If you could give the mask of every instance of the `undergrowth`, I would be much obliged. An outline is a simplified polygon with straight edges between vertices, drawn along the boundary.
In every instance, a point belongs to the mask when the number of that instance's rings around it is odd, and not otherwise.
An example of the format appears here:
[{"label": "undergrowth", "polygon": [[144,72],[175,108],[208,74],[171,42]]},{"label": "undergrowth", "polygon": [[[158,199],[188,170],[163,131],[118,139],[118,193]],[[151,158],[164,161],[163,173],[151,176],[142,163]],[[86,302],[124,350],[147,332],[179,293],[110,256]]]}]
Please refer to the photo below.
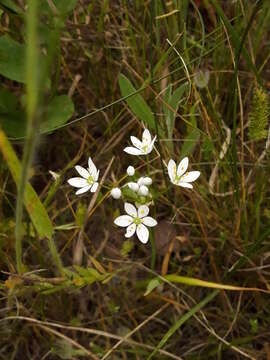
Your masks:
[{"label": "undergrowth", "polygon": [[[270,234],[269,185],[269,60],[270,10],[268,1],[164,0],[93,0],[0,0],[1,15],[0,58],[0,189],[0,300],[0,359],[186,359],[270,359],[270,331],[269,238]],[[151,207],[151,215],[158,223],[150,232],[149,241],[143,245],[136,236],[126,239],[116,220],[123,212],[123,202],[115,200],[111,194],[112,188],[120,188],[113,195]],[[67,181],[74,175],[74,165],[87,166],[89,156],[100,171],[97,190],[77,196]],[[179,164],[187,156],[191,167],[201,173],[192,189],[174,186],[179,179],[168,174],[167,166],[171,158]],[[132,135],[140,139],[145,127],[156,137],[152,152],[140,158],[129,156],[123,151]],[[134,195],[126,185],[126,169],[131,165],[137,173],[154,179],[149,196],[148,189]],[[136,226],[141,222],[135,215]]]}]

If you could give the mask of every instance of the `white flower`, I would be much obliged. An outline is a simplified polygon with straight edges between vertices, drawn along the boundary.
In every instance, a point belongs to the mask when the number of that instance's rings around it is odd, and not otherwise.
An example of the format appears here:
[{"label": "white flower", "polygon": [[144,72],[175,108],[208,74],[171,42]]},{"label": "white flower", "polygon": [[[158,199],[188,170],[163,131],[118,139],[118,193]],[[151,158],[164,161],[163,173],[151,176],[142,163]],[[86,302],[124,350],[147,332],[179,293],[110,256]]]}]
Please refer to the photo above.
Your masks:
[{"label": "white flower", "polygon": [[75,168],[81,177],[77,177],[69,179],[68,182],[70,185],[80,189],[74,194],[78,195],[86,192],[89,190],[93,193],[97,190],[98,186],[98,182],[99,172],[90,157],[89,156],[88,163],[88,169],[86,169],[78,165]]},{"label": "white flower", "polygon": [[142,185],[149,186],[152,184],[152,179],[149,177],[140,177],[137,182],[140,187]]},{"label": "white flower", "polygon": [[137,192],[139,189],[139,185],[137,183],[133,182],[130,182],[126,184],[128,185],[128,186],[132,191]]},{"label": "white flower", "polygon": [[148,188],[146,187],[148,186],[143,185],[139,187],[138,194],[143,196],[147,196],[149,192]]},{"label": "white flower", "polygon": [[133,166],[129,166],[127,169],[127,173],[129,176],[133,176],[135,172],[135,170]]},{"label": "white flower", "polygon": [[179,164],[177,168],[176,166],[176,162],[171,159],[168,164],[168,172],[171,182],[176,185],[187,188],[193,188],[192,184],[189,183],[194,181],[200,176],[200,172],[196,171],[186,172],[188,167],[188,163],[189,163],[188,157],[185,157]]},{"label": "white flower", "polygon": [[131,141],[134,146],[135,147],[127,147],[123,150],[127,153],[133,155],[145,155],[149,154],[152,150],[156,139],[156,135],[152,141],[151,135],[148,129],[145,129],[143,133],[142,140],[141,142],[138,138],[137,138],[133,136],[130,137]]},{"label": "white flower", "polygon": [[123,227],[127,227],[125,237],[129,238],[136,233],[140,241],[144,244],[148,242],[149,236],[149,231],[146,226],[153,227],[157,225],[157,221],[151,217],[147,216],[149,212],[148,206],[144,205],[139,206],[138,209],[133,205],[129,203],[125,203],[125,210],[128,215],[123,215],[116,218],[113,222],[118,226]]},{"label": "white flower", "polygon": [[121,197],[121,195],[122,193],[120,188],[113,188],[111,191],[111,196],[115,199],[120,199]]}]

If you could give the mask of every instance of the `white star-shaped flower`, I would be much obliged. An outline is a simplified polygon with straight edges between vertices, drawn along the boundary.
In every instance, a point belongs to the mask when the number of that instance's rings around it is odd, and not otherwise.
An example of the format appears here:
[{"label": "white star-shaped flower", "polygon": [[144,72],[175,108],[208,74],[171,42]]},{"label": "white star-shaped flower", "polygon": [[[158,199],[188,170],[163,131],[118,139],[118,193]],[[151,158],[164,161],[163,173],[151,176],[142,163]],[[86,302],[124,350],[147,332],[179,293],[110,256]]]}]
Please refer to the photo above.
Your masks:
[{"label": "white star-shaped flower", "polygon": [[74,194],[78,195],[86,192],[89,190],[93,193],[97,191],[98,185],[99,171],[89,156],[88,163],[88,169],[86,169],[79,165],[75,166],[75,168],[81,177],[77,177],[69,179],[68,183],[72,186],[80,189]]},{"label": "white star-shaped flower", "polygon": [[127,147],[123,150],[127,153],[133,155],[145,155],[149,154],[152,150],[156,139],[156,135],[152,141],[151,135],[148,129],[145,129],[143,133],[142,140],[141,142],[137,137],[133,136],[130,137],[131,141],[134,146],[135,147]]},{"label": "white star-shaped flower", "polygon": [[175,161],[171,159],[168,164],[168,172],[171,182],[176,185],[183,187],[192,189],[194,185],[190,184],[190,183],[194,181],[200,176],[200,172],[196,171],[186,172],[188,167],[188,163],[189,163],[188,157],[183,158],[177,168]]},{"label": "white star-shaped flower", "polygon": [[149,236],[149,231],[147,227],[153,227],[157,225],[157,221],[151,217],[147,216],[149,212],[149,207],[145,205],[138,206],[138,209],[133,205],[129,203],[124,203],[125,210],[128,215],[122,215],[116,218],[113,222],[118,226],[123,227],[127,227],[125,237],[129,238],[134,235],[135,231],[141,243],[145,244],[148,242]]}]

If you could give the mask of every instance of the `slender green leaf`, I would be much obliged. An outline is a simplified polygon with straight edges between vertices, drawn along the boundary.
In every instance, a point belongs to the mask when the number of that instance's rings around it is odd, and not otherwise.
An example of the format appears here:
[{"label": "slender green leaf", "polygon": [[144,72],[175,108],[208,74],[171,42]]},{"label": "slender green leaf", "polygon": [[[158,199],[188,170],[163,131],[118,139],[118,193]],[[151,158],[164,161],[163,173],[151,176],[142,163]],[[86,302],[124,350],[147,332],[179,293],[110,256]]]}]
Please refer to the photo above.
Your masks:
[{"label": "slender green leaf", "polygon": [[152,130],[155,130],[155,122],[153,114],[151,110],[146,103],[140,94],[134,92],[136,92],[136,90],[128,78],[122,74],[120,74],[119,79],[119,84],[122,96],[125,97],[133,93],[134,93],[134,95],[126,99],[126,101],[128,105],[136,117]]},{"label": "slender green leaf", "polygon": [[168,330],[154,350],[147,359],[148,360],[152,359],[153,357],[157,352],[157,351],[163,347],[171,336],[188,320],[195,314],[199,311],[212,300],[216,297],[219,292],[219,290],[215,290],[210,294],[206,297],[199,303],[192,308],[186,313]]},{"label": "slender green leaf", "polygon": [[[46,238],[51,239],[54,232],[52,223],[44,207],[35,191],[28,181],[26,187],[24,197],[24,203],[28,213],[37,232],[41,238],[48,237]],[[14,180],[17,186],[18,186],[21,170],[21,165],[12,147],[3,131],[0,128],[0,149],[7,164]]]},{"label": "slender green leaf", "polygon": [[167,121],[165,122],[167,123],[168,135],[169,138],[172,138],[173,134],[173,129],[174,131],[176,113],[178,110],[179,105],[184,93],[187,88],[188,83],[184,83],[175,90],[171,96],[169,100],[169,106],[175,111],[169,110],[169,117]]}]

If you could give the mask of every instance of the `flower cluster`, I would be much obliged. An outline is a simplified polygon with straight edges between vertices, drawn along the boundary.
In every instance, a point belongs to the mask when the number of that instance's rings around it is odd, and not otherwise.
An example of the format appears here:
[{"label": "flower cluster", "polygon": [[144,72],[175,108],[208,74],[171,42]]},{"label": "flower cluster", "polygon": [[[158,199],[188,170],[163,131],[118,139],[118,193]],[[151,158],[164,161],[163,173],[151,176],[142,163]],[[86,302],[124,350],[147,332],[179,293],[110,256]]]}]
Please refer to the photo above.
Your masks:
[{"label": "flower cluster", "polygon": [[[118,199],[123,198],[126,215],[120,215],[113,222],[120,227],[126,227],[125,237],[130,238],[136,233],[139,240],[144,244],[148,243],[149,235],[148,227],[153,227],[157,225],[157,221],[148,215],[150,211],[149,206],[153,202],[151,192],[148,188],[153,184],[152,179],[148,176],[137,177],[135,169],[132,165],[127,168],[127,176],[132,179],[120,188],[116,187],[111,190],[111,198]],[[72,186],[80,189],[76,191],[76,195],[82,194],[90,190],[93,194],[98,188],[99,171],[96,167],[91,158],[89,156],[88,163],[88,168],[86,169],[78,165],[74,167],[81,177],[69,178],[68,183]],[[170,159],[168,163],[168,174],[171,182],[175,185],[186,188],[193,188],[192,184],[200,175],[199,171],[188,171],[189,160],[186,156],[177,166],[174,160]],[[133,146],[129,146],[123,149],[128,154],[137,156],[150,154],[154,147],[156,136],[153,139],[148,129],[144,129],[141,141],[135,136],[129,137]],[[135,205],[131,204],[133,201]]]}]

